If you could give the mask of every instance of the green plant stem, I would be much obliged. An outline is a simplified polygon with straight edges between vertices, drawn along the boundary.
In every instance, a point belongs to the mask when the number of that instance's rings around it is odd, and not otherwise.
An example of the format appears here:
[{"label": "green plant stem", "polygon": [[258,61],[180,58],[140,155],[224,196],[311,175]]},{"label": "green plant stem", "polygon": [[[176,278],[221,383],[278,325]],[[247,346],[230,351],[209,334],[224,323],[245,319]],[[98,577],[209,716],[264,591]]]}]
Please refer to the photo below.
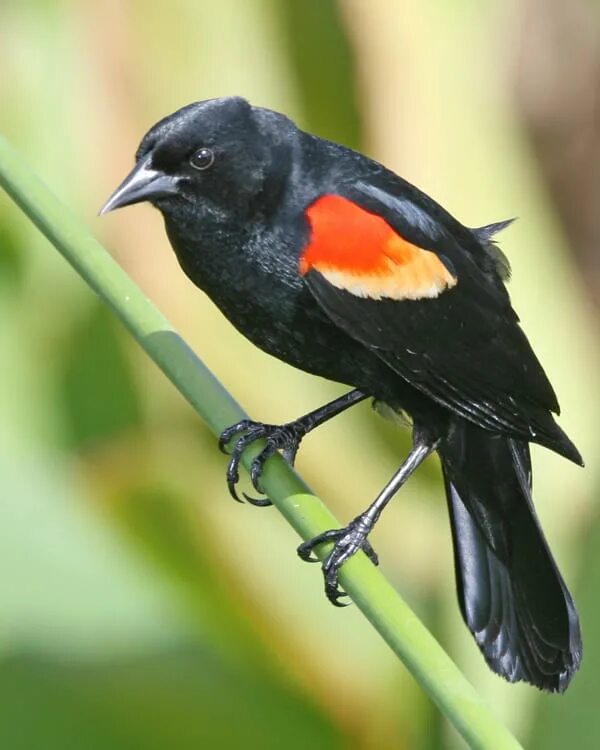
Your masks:
[{"label": "green plant stem", "polygon": [[[90,286],[113,310],[144,349],[208,424],[215,434],[247,415],[162,315],[91,234],[39,180],[7,141],[0,135],[0,184]],[[475,690],[408,606],[363,553],[359,553],[343,566],[340,577],[342,585],[356,604],[456,728],[473,748],[489,750],[507,750],[521,747],[505,726],[497,720]],[[263,479],[264,488],[277,508],[305,540],[325,530],[339,525],[331,513],[278,455],[267,463]],[[251,451],[244,461],[246,468],[252,455]],[[319,552],[327,553],[327,546]]]}]

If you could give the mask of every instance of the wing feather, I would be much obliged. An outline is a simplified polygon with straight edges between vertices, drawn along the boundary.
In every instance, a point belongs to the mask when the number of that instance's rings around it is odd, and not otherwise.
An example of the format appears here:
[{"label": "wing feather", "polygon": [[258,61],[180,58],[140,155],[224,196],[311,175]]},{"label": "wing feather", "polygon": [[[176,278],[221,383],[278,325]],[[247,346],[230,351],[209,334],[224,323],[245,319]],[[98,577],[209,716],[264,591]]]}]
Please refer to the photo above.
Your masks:
[{"label": "wing feather", "polygon": [[[538,441],[578,460],[549,412],[559,412],[556,395],[518,322],[500,275],[490,264],[488,254],[471,231],[444,213],[441,221],[424,205],[405,197],[398,199],[372,186],[368,192],[361,186],[348,192],[347,199],[361,201],[360,206],[371,213],[377,212],[403,241],[437,255],[451,271],[456,283],[432,298],[411,299],[361,290],[361,294],[339,282],[333,284],[322,271],[327,249],[320,248],[322,265],[304,269],[305,282],[329,318],[344,331],[373,351],[395,371],[418,389],[456,413],[487,429],[511,433],[523,439]],[[360,225],[353,225],[353,244],[360,242]],[[365,237],[365,244],[372,243],[372,238]]]}]

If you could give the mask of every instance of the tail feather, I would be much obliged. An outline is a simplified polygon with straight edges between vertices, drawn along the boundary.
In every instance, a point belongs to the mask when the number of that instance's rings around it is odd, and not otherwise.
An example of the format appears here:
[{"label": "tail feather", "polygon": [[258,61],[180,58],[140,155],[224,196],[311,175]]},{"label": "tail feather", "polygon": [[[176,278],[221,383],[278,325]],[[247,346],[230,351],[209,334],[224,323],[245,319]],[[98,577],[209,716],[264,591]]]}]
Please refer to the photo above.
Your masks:
[{"label": "tail feather", "polygon": [[531,465],[527,443],[489,433],[462,420],[440,450],[449,507],[454,547],[458,596],[463,617],[491,668],[510,681],[524,680],[544,690],[563,692],[568,685],[581,660],[581,640],[578,616],[571,596],[554,561],[536,516],[531,497]]}]

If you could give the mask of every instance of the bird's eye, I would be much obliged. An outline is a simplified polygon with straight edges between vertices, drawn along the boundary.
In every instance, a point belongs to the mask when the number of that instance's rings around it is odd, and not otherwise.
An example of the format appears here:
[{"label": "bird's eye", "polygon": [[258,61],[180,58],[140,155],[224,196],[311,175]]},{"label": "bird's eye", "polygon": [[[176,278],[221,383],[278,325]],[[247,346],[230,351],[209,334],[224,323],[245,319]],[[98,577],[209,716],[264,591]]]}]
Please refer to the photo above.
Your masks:
[{"label": "bird's eye", "polygon": [[205,170],[212,166],[215,157],[213,152],[210,148],[203,147],[194,152],[190,159],[190,165],[194,168],[200,170]]}]

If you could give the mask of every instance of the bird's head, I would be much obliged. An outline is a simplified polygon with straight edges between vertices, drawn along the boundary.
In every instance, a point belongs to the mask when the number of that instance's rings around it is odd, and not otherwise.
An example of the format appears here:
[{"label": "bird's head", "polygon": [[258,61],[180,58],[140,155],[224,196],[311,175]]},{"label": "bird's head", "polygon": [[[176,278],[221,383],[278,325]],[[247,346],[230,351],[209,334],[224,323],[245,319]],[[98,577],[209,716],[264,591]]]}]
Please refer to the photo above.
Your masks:
[{"label": "bird's head", "polygon": [[234,212],[242,216],[250,211],[266,210],[268,202],[276,199],[290,168],[290,150],[295,127],[285,116],[264,109],[252,107],[246,100],[239,97],[229,97],[199,102],[186,106],[157,123],[144,137],[137,151],[135,167],[110,197],[101,210],[101,214],[135,203],[149,201],[167,216],[178,209],[227,215]]}]

